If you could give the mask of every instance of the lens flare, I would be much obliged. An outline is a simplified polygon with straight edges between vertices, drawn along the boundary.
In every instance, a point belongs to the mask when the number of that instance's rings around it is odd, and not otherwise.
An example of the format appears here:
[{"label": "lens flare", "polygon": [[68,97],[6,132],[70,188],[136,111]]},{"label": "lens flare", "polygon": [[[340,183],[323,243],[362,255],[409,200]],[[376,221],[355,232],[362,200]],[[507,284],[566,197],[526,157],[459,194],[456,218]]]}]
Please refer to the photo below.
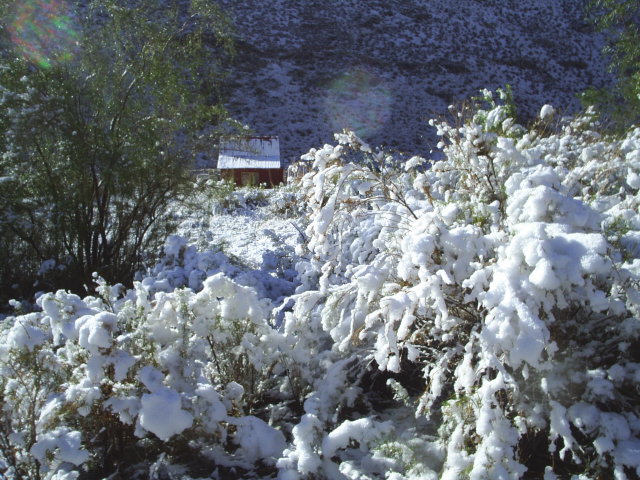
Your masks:
[{"label": "lens flare", "polygon": [[40,0],[17,0],[12,21],[8,29],[11,40],[24,56],[43,68],[49,68],[54,64],[68,61],[73,58],[79,47],[79,35],[76,28],[77,22],[73,11],[66,2],[59,0],[44,1]]},{"label": "lens flare", "polygon": [[381,129],[390,118],[392,99],[390,91],[382,80],[362,67],[347,72],[329,84],[326,106],[326,111],[334,131],[340,131],[344,128],[350,129],[363,138],[370,138]]}]

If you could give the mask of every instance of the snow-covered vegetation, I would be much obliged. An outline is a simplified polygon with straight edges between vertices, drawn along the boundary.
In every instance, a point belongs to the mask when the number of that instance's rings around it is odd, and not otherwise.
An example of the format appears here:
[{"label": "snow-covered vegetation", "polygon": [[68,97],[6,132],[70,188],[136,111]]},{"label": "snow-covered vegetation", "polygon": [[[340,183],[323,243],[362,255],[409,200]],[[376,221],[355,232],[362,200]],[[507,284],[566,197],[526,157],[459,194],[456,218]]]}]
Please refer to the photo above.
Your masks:
[{"label": "snow-covered vegetation", "polygon": [[[283,241],[285,265],[267,255],[262,269],[235,261],[223,250],[179,236],[168,237],[163,259],[128,290],[97,278],[97,295],[84,298],[62,291],[42,294],[36,311],[5,318],[0,335],[0,471],[10,478],[167,478],[392,479],[638,478],[640,471],[640,128],[632,128],[621,138],[604,137],[590,112],[563,120],[546,104],[530,129],[516,124],[509,106],[485,91],[484,98],[450,111],[448,119],[431,121],[441,138],[439,162],[417,156],[404,161],[368,146],[350,131],[336,135],[337,143],[309,151],[314,168],[295,186],[266,195],[268,216],[281,215],[301,229],[295,249]],[[211,211],[244,207],[240,198],[223,206],[204,203]]]}]

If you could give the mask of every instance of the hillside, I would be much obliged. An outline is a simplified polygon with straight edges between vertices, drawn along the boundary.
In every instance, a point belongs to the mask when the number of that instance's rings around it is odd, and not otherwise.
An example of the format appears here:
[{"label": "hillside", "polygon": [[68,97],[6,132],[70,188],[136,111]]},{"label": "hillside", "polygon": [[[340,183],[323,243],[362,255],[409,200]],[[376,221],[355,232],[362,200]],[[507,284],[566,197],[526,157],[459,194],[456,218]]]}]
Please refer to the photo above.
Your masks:
[{"label": "hillside", "polygon": [[435,146],[436,137],[426,120],[445,111],[449,104],[476,94],[482,88],[493,89],[511,84],[523,118],[532,118],[543,103],[550,103],[560,110],[574,111],[580,106],[576,96],[590,86],[602,86],[609,81],[600,52],[600,38],[585,21],[582,0],[540,0],[529,2],[487,0],[462,1],[440,0],[373,0],[369,1],[337,0],[318,1],[264,0],[235,1],[226,0],[221,3],[232,13],[239,38],[237,63],[228,83],[231,112],[261,135],[279,135],[285,160],[296,159],[311,147],[332,141],[332,134],[344,128],[353,129],[367,141],[412,153],[425,153]]}]

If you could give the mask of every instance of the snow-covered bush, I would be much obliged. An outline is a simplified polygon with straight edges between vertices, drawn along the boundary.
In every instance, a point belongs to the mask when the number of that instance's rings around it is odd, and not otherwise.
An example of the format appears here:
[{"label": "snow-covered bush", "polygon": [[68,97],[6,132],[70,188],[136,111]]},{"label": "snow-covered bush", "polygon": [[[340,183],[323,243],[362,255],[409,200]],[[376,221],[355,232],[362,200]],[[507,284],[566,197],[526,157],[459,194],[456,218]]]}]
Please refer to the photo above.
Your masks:
[{"label": "snow-covered bush", "polygon": [[221,214],[234,212],[245,209],[253,209],[259,206],[265,206],[268,202],[268,191],[262,186],[255,186],[237,187],[233,180],[229,180],[219,177],[218,172],[200,175],[193,183],[192,196],[186,199],[184,203],[191,210],[202,211],[206,216],[215,212]]},{"label": "snow-covered bush", "polygon": [[209,215],[215,211],[222,211],[235,202],[233,194],[236,188],[234,183],[219,178],[213,173],[200,175],[193,183],[192,195],[188,197],[185,203],[189,210],[202,211],[202,215]]},{"label": "snow-covered bush", "polygon": [[268,206],[268,210],[279,216],[287,218],[298,218],[306,212],[306,205],[304,201],[304,193],[297,182],[289,181],[291,182],[273,190],[270,199]]},{"label": "snow-covered bush", "polygon": [[[18,478],[74,478],[81,470],[96,475],[112,473],[116,468],[130,469],[141,460],[152,463],[161,452],[179,460],[204,454],[200,467],[231,466],[249,468],[258,463],[273,464],[285,447],[284,435],[257,417],[272,391],[276,401],[288,397],[273,378],[283,378],[279,334],[268,326],[268,301],[259,299],[252,289],[240,286],[220,273],[207,279],[198,294],[188,288],[148,295],[149,287],[138,282],[136,289],[125,293],[101,282],[101,298],[81,298],[63,291],[46,294],[37,301],[43,311],[7,320],[0,336],[0,385],[2,442],[0,448],[3,461],[8,465],[7,474]],[[235,444],[242,448],[231,459]]]},{"label": "snow-covered bush", "polygon": [[[403,402],[418,417],[432,418],[443,452],[441,465],[435,462],[429,467],[441,470],[441,478],[518,478],[525,473],[554,478],[581,473],[592,479],[602,475],[633,479],[639,473],[640,396],[634,383],[638,382],[640,247],[639,216],[640,129],[633,129],[621,140],[602,139],[590,113],[564,122],[555,134],[549,125],[554,109],[545,105],[534,128],[528,131],[509,118],[509,109],[484,92],[490,108],[460,115],[456,123],[432,122],[442,137],[443,160],[432,164],[416,156],[399,168],[392,157],[370,148],[351,133],[336,136],[340,144],[311,151],[307,157],[314,161],[314,171],[303,178],[311,211],[307,259],[298,266],[303,283],[297,301],[309,306],[301,319],[299,307],[286,320],[301,336],[328,333],[330,349],[325,352],[315,392],[310,395],[293,446],[279,464],[291,477],[312,472],[334,478],[325,450],[325,440],[357,416],[368,415],[371,421],[381,413],[370,390],[371,376],[393,377],[410,393]],[[353,469],[353,452],[333,457],[347,478],[360,478],[344,469]],[[369,471],[373,456],[359,463],[360,472]],[[364,446],[356,434],[351,438]]]},{"label": "snow-covered bush", "polygon": [[248,209],[252,209],[259,206],[265,206],[267,203],[267,192],[265,189],[258,187],[243,187],[230,192],[230,194],[224,197],[219,197],[214,206],[214,211],[218,213],[232,213]]}]

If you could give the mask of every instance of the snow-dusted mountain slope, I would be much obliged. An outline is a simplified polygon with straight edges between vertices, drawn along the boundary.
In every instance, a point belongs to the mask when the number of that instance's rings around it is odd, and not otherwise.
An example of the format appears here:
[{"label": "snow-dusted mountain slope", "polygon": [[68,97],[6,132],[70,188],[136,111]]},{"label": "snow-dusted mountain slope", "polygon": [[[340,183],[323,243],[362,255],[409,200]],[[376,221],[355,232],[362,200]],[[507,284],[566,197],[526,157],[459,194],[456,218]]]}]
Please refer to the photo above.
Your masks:
[{"label": "snow-dusted mountain slope", "polygon": [[480,88],[494,89],[511,83],[522,115],[531,116],[545,103],[572,110],[580,107],[576,95],[592,85],[599,86],[609,81],[604,60],[600,56],[600,38],[584,19],[583,0],[536,0],[529,2],[506,0],[221,0],[234,18],[238,36],[238,58],[229,82],[230,110],[237,118],[250,125],[257,134],[280,135],[282,156],[290,162],[313,146],[332,141],[332,133],[346,127],[354,130],[376,145],[384,144],[409,152],[427,153],[435,141],[435,135],[426,122],[426,118],[444,113],[451,102],[476,94]]}]

